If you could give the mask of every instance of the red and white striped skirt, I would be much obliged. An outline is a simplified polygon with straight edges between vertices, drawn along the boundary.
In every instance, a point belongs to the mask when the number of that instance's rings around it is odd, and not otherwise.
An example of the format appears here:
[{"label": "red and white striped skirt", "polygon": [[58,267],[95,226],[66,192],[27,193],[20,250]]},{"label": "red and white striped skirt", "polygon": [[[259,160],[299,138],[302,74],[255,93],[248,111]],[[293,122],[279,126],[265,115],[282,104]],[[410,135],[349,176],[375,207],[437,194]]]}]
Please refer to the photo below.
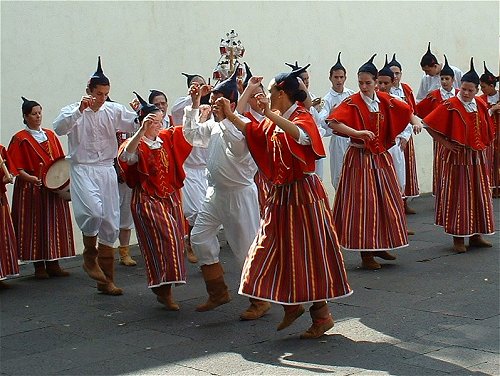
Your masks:
[{"label": "red and white striped skirt", "polygon": [[166,198],[160,198],[148,195],[139,189],[134,189],[131,206],[136,232],[140,249],[145,261],[148,287],[155,287],[165,284],[186,283],[186,276],[184,256],[184,239],[185,233],[184,218],[180,196],[180,193],[176,191]]},{"label": "red and white striped skirt", "polygon": [[413,136],[411,136],[408,142],[404,151],[405,160],[406,176],[406,182],[405,186],[404,197],[415,197],[419,196],[419,187],[418,182],[416,161],[415,152],[415,148],[414,143]]},{"label": "red and white striped skirt", "polygon": [[347,250],[364,251],[391,250],[408,246],[407,225],[403,202],[397,180],[392,158],[389,152],[374,154],[365,149],[351,146],[346,153],[341,178],[335,200],[333,214],[335,226],[342,247]]},{"label": "red and white striped skirt", "polygon": [[243,268],[239,293],[248,296],[285,305],[328,300],[344,297],[352,293],[347,278],[342,255],[334,229],[327,195],[321,182],[317,175],[313,174],[287,185],[271,185],[259,231],[250,249]]},{"label": "red and white striped skirt", "polygon": [[17,177],[14,186],[12,209],[11,215],[17,239],[19,260],[29,261],[55,260],[75,256],[72,222],[69,204],[57,194],[43,187],[25,181]]},{"label": "red and white striped skirt", "polygon": [[264,213],[264,209],[266,200],[269,192],[270,187],[270,184],[267,179],[261,171],[260,170],[255,174],[254,179],[254,181],[257,187],[258,197],[260,216],[262,217]]},{"label": "red and white striped skirt", "polygon": [[471,236],[477,234],[494,234],[494,218],[486,151],[478,151],[465,147],[456,153],[444,148],[442,152],[443,157],[441,186],[436,199],[436,207],[435,224],[444,227],[445,233],[455,236]]},{"label": "red and white striped skirt", "polygon": [[14,276],[19,274],[18,258],[17,253],[17,244],[9,207],[5,193],[0,193],[0,268],[0,280],[2,280],[9,276]]}]

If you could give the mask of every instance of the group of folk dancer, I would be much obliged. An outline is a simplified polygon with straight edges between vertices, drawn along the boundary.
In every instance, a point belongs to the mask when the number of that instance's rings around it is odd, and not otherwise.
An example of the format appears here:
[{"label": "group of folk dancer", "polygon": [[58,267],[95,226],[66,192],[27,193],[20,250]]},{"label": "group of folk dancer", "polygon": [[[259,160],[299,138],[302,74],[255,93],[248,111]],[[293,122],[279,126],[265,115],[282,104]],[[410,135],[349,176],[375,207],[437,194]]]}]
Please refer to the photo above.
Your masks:
[{"label": "group of folk dancer", "polygon": [[[152,89],[147,102],[138,93],[130,105],[133,111],[109,99],[110,82],[103,72],[100,59],[80,101],[62,108],[51,129],[42,128],[42,106],[37,102],[23,98],[22,111],[25,128],[14,135],[7,150],[1,144],[0,201],[0,280],[19,273],[18,260],[34,263],[36,278],[68,276],[57,260],[75,255],[69,202],[43,185],[42,176],[55,160],[66,157],[56,135],[68,137],[71,198],[75,220],[84,237],[83,267],[104,295],[122,295],[114,280],[115,242],[120,239],[120,263],[135,265],[128,252],[130,231],[134,226],[146,269],[148,285],[160,303],[170,310],[179,310],[170,287],[186,282],[185,251],[189,261],[200,264],[209,299],[195,310],[208,311],[231,300],[219,257],[220,247],[217,236],[222,225],[229,245],[242,269],[239,293],[250,298],[250,306],[239,317],[244,320],[260,319],[270,308],[270,302],[282,305],[285,313],[277,329],[285,329],[305,312],[304,304],[313,303],[309,310],[312,323],[300,338],[318,338],[335,325],[326,301],[351,295],[341,249],[360,252],[363,268],[374,271],[382,266],[374,259],[395,260],[390,251],[408,246],[409,231],[405,214],[413,212],[405,200],[418,194],[413,136],[425,128],[434,140],[433,193],[436,199],[435,222],[453,237],[453,249],[462,254],[468,247],[492,247],[481,235],[495,233],[492,199],[500,191],[498,119],[500,111],[497,77],[486,69],[479,78],[471,58],[470,69],[465,75],[458,68],[439,63],[429,46],[420,63],[425,72],[415,101],[411,88],[400,81],[402,68],[395,56],[379,71],[370,58],[357,72],[359,92],[345,88],[346,72],[339,56],[330,70],[331,89],[321,100],[308,93],[308,65],[288,64],[293,70],[273,77],[265,93],[261,77],[253,76],[246,64],[245,80],[238,80],[235,74],[211,88],[200,75],[187,75],[188,95],[176,101],[169,116],[166,94]],[[331,181],[337,192],[332,210],[323,184],[321,159],[326,156],[322,138],[330,135]],[[7,202],[5,185],[15,180],[11,213]],[[484,95],[477,97],[480,85]]]}]

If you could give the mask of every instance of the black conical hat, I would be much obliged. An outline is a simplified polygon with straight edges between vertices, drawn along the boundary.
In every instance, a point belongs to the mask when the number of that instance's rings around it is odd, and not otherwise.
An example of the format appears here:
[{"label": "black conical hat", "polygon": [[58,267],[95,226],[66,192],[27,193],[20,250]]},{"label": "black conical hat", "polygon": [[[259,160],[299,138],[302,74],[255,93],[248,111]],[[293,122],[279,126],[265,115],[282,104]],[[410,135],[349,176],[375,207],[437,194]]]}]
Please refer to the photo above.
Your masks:
[{"label": "black conical hat", "polygon": [[240,64],[239,63],[235,66],[233,74],[227,79],[217,84],[212,90],[212,92],[219,92],[223,94],[223,96],[231,102],[236,102],[238,98],[237,75]]},{"label": "black conical hat", "polygon": [[401,70],[402,69],[401,65],[396,59],[396,53],[394,53],[392,59],[389,63],[389,67],[393,67],[393,66],[397,67]]},{"label": "black conical hat", "polygon": [[244,82],[243,83],[243,87],[245,88],[248,84],[249,81],[252,76],[252,74],[250,70],[250,68],[246,62],[244,62],[245,70],[246,73]]},{"label": "black conical hat", "polygon": [[311,64],[307,64],[307,65],[298,69],[293,70],[287,73],[281,73],[274,77],[276,86],[282,90],[287,89],[291,91],[296,91],[299,87],[299,82],[297,78],[309,68]]},{"label": "black conical hat", "polygon": [[378,71],[376,67],[373,63],[374,57],[378,54],[374,54],[371,58],[358,69],[358,74],[361,73],[369,73],[373,75],[376,79]]},{"label": "black conical hat", "polygon": [[101,64],[101,59],[99,55],[98,58],[97,68],[94,74],[90,77],[89,81],[89,85],[110,85],[109,79],[104,75]]},{"label": "black conical hat", "polygon": [[454,77],[454,73],[453,69],[449,66],[448,61],[446,55],[444,55],[445,62],[443,67],[440,72],[440,76],[444,76],[443,75]]},{"label": "black conical hat", "polygon": [[303,68],[298,65],[298,61],[295,61],[295,64],[285,63],[285,65],[289,66],[292,70],[293,71],[301,69],[301,68]]},{"label": "black conical hat", "polygon": [[428,66],[432,66],[438,63],[437,58],[434,54],[432,54],[430,46],[431,44],[431,42],[428,43],[428,48],[425,54],[422,56],[421,61],[420,63],[421,67]]},{"label": "black conical hat", "polygon": [[385,56],[385,64],[383,68],[378,72],[378,76],[387,76],[391,78],[393,81],[394,77],[394,73],[390,68],[388,61],[387,54]]},{"label": "black conical hat", "polygon": [[140,106],[137,111],[136,111],[138,115],[140,120],[141,120],[150,113],[158,111],[160,111],[159,108],[145,101],[137,92],[133,91],[140,103]]},{"label": "black conical hat", "polygon": [[484,71],[484,72],[480,77],[480,82],[483,82],[487,84],[494,85],[499,81],[499,80],[500,79],[487,69],[485,61],[483,61]]},{"label": "black conical hat", "polygon": [[340,59],[341,53],[340,51],[338,54],[337,62],[331,67],[330,71],[341,70],[345,71],[344,72],[345,74],[346,70],[345,68],[342,64]]},{"label": "black conical hat", "polygon": [[22,96],[23,103],[22,104],[22,112],[23,114],[27,114],[31,113],[32,108],[36,106],[40,106],[41,105],[37,102],[33,100],[29,100]]},{"label": "black conical hat", "polygon": [[191,83],[191,82],[195,77],[199,77],[203,78],[203,76],[197,74],[193,74],[181,73],[183,75],[187,78],[187,86],[190,87]]},{"label": "black conical hat", "polygon": [[477,73],[474,68],[473,59],[473,57],[471,57],[470,62],[470,70],[462,76],[461,81],[462,82],[469,82],[479,85],[479,77]]}]

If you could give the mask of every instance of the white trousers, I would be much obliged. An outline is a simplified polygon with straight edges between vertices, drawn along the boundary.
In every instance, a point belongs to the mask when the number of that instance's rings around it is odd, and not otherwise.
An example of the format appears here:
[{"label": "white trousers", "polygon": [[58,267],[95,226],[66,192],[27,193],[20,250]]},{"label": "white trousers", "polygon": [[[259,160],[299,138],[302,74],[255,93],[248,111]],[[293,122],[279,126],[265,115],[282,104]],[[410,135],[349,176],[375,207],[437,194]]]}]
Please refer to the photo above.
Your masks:
[{"label": "white trousers", "polygon": [[126,183],[119,183],[118,186],[119,196],[120,214],[119,229],[134,229],[134,224],[133,219],[131,211],[131,207],[132,189],[128,187]]},{"label": "white trousers", "polygon": [[219,262],[220,245],[217,236],[220,225],[223,225],[225,237],[238,263],[242,267],[250,247],[258,231],[260,219],[257,191],[255,184],[243,188],[223,190],[216,187],[210,197],[205,200],[195,222],[191,235],[191,243],[201,265],[209,265]]},{"label": "white trousers", "polygon": [[396,144],[389,149],[388,151],[392,156],[398,182],[401,190],[401,194],[403,194],[405,189],[406,179],[406,166],[404,153],[400,147],[400,140],[398,137],[396,140]]},{"label": "white trousers", "polygon": [[341,175],[344,157],[348,148],[351,140],[347,137],[343,137],[333,134],[331,137],[329,146],[330,158],[330,162],[331,182],[336,191],[337,190]]},{"label": "white trousers", "polygon": [[98,235],[99,240],[103,245],[113,246],[118,236],[119,216],[119,199],[117,177],[116,172],[113,166],[101,166],[77,164],[72,164],[70,171],[70,188],[72,204],[77,225],[85,236],[93,236]]},{"label": "white trousers", "polygon": [[207,195],[208,184],[206,168],[198,169],[190,168],[184,165],[184,168],[186,176],[182,190],[182,202],[184,215],[191,227],[194,226],[196,218]]}]

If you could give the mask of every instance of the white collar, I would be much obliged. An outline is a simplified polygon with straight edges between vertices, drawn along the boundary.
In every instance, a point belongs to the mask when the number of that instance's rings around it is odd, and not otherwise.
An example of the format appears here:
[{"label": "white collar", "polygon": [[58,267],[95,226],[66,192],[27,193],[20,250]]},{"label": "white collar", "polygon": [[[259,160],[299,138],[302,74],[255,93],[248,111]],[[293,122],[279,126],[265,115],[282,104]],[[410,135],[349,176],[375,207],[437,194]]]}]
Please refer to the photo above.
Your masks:
[{"label": "white collar", "polygon": [[477,106],[475,98],[468,102],[465,102],[462,98],[460,91],[457,96],[468,112],[476,112],[477,110]]},{"label": "white collar", "polygon": [[39,130],[35,130],[30,128],[26,125],[25,128],[33,137],[39,144],[48,140],[47,136],[44,130],[41,127]]},{"label": "white collar", "polygon": [[380,103],[380,101],[375,91],[374,94],[374,98],[372,99],[360,92],[362,98],[368,105],[372,105],[374,102],[379,103]]},{"label": "white collar", "polygon": [[256,120],[260,122],[263,120],[265,116],[257,112],[250,107],[249,106],[249,111]]},{"label": "white collar", "polygon": [[148,138],[145,136],[143,136],[142,139],[150,149],[156,149],[160,148],[163,142],[159,137],[156,137],[155,141]]},{"label": "white collar", "polygon": [[296,109],[299,106],[295,103],[294,102],[282,115],[283,118],[289,119],[289,118]]}]

